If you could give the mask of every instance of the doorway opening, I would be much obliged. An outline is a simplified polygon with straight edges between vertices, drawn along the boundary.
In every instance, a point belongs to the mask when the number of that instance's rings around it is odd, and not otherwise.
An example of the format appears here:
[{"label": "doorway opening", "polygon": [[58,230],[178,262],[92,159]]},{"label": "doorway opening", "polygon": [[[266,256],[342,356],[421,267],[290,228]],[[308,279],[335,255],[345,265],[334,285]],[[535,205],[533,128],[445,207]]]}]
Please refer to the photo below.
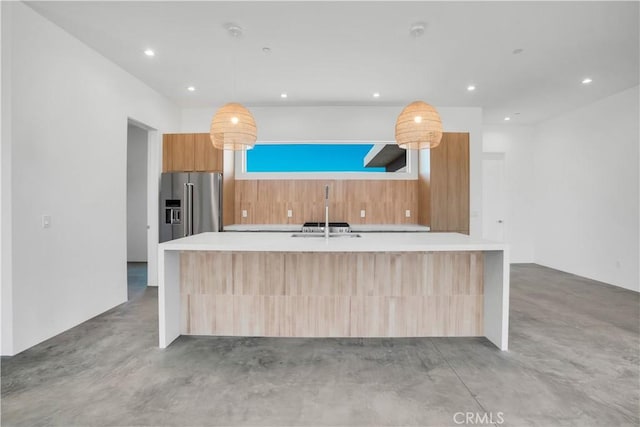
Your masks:
[{"label": "doorway opening", "polygon": [[128,300],[140,295],[145,291],[148,283],[148,205],[148,174],[149,130],[130,120],[127,124],[127,245],[127,290]]}]

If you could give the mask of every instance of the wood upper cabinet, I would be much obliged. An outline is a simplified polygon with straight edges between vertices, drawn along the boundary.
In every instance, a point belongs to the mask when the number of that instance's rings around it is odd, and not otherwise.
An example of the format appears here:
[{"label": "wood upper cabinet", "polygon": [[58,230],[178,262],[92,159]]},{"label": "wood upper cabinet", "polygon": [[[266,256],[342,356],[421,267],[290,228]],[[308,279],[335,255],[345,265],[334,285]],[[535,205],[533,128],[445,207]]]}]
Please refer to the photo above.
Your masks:
[{"label": "wood upper cabinet", "polygon": [[195,158],[194,162],[196,171],[204,171],[208,172],[210,171],[223,172],[223,150],[221,150],[214,148],[209,134],[195,134]]},{"label": "wood upper cabinet", "polygon": [[470,177],[469,137],[469,133],[444,133],[440,145],[430,151],[430,201],[431,211],[430,226],[432,231],[445,232],[456,232],[469,234],[469,217]]},{"label": "wood upper cabinet", "polygon": [[163,172],[222,172],[223,168],[223,154],[222,150],[215,149],[212,144],[210,139],[209,134],[165,134],[163,137]]},{"label": "wood upper cabinet", "polygon": [[163,138],[163,172],[176,172],[195,171],[194,165],[195,141],[194,134],[165,134]]}]

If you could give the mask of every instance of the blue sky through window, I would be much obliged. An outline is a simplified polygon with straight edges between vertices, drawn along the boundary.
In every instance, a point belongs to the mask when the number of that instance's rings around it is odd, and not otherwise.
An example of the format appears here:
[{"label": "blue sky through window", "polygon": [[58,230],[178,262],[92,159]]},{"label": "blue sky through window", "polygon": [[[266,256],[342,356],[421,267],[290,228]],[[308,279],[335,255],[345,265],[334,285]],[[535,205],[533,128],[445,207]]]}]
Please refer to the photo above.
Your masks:
[{"label": "blue sky through window", "polygon": [[247,172],[385,172],[385,167],[364,167],[364,158],[374,144],[256,144],[253,149],[247,151],[246,156]]}]

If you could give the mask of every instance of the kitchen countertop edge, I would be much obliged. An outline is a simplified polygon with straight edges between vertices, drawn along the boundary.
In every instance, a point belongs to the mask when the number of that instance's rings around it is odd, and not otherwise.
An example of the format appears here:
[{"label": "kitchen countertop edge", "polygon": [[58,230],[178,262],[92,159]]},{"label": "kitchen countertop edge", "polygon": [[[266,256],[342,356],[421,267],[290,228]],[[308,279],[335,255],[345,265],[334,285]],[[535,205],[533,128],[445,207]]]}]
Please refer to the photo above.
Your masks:
[{"label": "kitchen countertop edge", "polygon": [[457,233],[392,232],[364,233],[359,237],[338,237],[327,239],[319,237],[292,237],[292,232],[273,232],[267,233],[245,232],[235,232],[231,233],[204,233],[159,244],[159,251],[199,251],[260,252],[418,252],[441,251],[508,251],[508,244],[484,240]]}]

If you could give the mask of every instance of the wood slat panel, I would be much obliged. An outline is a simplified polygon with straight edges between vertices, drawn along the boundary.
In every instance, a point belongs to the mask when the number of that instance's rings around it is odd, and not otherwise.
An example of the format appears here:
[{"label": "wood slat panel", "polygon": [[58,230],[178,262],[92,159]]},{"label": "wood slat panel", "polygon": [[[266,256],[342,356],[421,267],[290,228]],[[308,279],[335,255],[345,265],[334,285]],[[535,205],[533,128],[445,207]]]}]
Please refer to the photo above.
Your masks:
[{"label": "wood slat panel", "polygon": [[419,158],[418,161],[419,166],[418,175],[418,224],[429,226],[431,223],[431,202],[430,179],[430,154],[431,150],[419,150],[418,153]]},{"label": "wood slat panel", "polygon": [[239,336],[265,336],[265,299],[263,296],[251,295],[233,295],[233,327],[234,335]]},{"label": "wood slat panel", "polygon": [[[249,224],[291,223],[297,224],[309,221],[324,221],[324,185],[330,185],[330,220],[335,221],[344,221],[356,224],[377,224],[382,223],[393,224],[416,223],[418,213],[418,180],[413,180],[238,180],[235,187],[235,222]],[[363,208],[366,212],[365,218],[360,218],[360,212]],[[404,215],[406,210],[410,210],[412,216],[408,218]],[[247,219],[241,216],[242,209],[247,211]],[[292,210],[292,217],[288,219],[287,214],[288,209]]]},{"label": "wood slat panel", "polygon": [[265,336],[272,336],[276,337],[281,336],[293,336],[293,323],[291,297],[279,296],[264,296],[265,306]]},{"label": "wood slat panel", "polygon": [[469,133],[445,133],[440,144],[437,148],[430,150],[430,180],[429,184],[431,212],[430,225],[432,231],[443,231],[459,232],[469,234]]},{"label": "wood slat panel", "polygon": [[223,211],[222,220],[224,226],[234,224],[235,222],[235,164],[234,157],[235,155],[233,151],[225,150],[222,155],[223,163]]},{"label": "wood slat panel", "polygon": [[364,337],[415,336],[477,336],[483,333],[483,256],[481,252],[389,253],[321,253],[213,252],[185,251],[180,256],[181,280],[182,333],[212,335],[337,337],[360,336]]},{"label": "wood slat panel", "polygon": [[233,286],[233,271],[229,267],[232,263],[232,254],[229,252],[210,252],[194,251],[185,256],[180,256],[181,268],[181,272],[183,272],[183,280],[181,280],[181,292],[188,294],[201,294],[230,295],[234,293]]}]

